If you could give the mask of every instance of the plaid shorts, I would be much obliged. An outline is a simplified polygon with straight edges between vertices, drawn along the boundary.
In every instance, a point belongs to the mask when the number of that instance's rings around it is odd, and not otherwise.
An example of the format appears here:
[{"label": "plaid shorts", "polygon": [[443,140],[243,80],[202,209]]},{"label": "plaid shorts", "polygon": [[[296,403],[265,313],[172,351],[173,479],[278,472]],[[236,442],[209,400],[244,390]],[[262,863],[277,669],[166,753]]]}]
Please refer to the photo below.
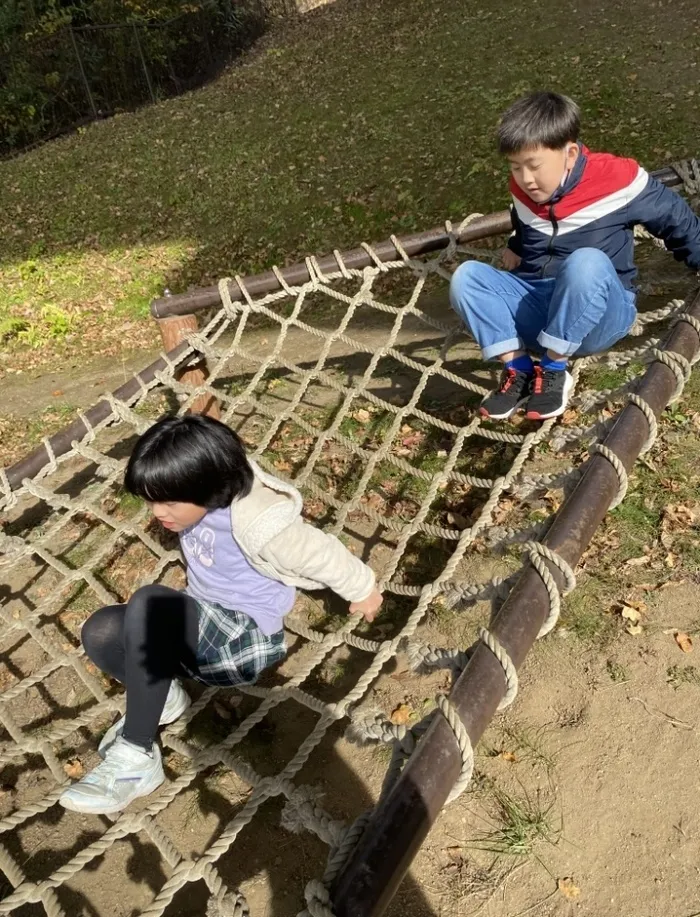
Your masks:
[{"label": "plaid shorts", "polygon": [[211,686],[231,686],[254,683],[263,671],[286,656],[287,649],[283,630],[267,637],[247,614],[197,599],[199,611],[199,632],[196,662],[198,671],[187,670],[190,677]]}]

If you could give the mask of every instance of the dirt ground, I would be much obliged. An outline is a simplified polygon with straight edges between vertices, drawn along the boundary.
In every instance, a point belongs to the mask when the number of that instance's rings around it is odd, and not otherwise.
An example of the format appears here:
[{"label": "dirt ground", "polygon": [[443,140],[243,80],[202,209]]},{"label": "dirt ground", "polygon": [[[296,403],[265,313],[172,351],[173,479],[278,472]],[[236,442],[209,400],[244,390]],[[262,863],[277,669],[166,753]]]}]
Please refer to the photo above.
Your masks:
[{"label": "dirt ground", "polygon": [[[478,749],[476,775],[467,793],[442,812],[387,913],[395,917],[448,917],[476,913],[496,917],[633,914],[637,917],[690,917],[700,910],[697,876],[698,811],[696,793],[699,672],[693,664],[695,651],[683,653],[673,633],[693,635],[700,626],[700,578],[681,564],[646,585],[627,572],[606,573],[610,595],[635,589],[645,595],[641,632],[629,633],[608,599],[589,601],[586,613],[596,626],[581,627],[580,608],[534,649],[521,672],[520,694],[513,707],[493,722]],[[227,884],[241,887],[255,917],[290,917],[302,910],[304,884],[323,873],[327,848],[309,833],[289,834],[280,829],[281,802],[267,801],[219,864]],[[169,874],[147,837],[131,835],[94,860],[58,892],[59,901],[75,917],[135,917],[147,907]],[[383,748],[359,748],[344,738],[344,723],[332,728],[296,780],[323,795],[323,806],[336,818],[352,820],[376,800],[389,757]],[[249,796],[247,784],[221,766],[202,775],[157,818],[185,855],[195,857],[208,847]],[[55,806],[5,836],[6,845],[30,878],[42,879],[106,830],[107,820],[72,815]],[[277,773],[315,723],[315,715],[291,701],[278,707],[235,750],[262,775]],[[35,729],[79,715],[94,701],[71,671],[61,668],[9,706],[18,725]],[[414,722],[430,708],[437,692],[450,688],[446,671],[418,676],[402,663],[389,665],[362,705],[388,712],[404,709]],[[95,388],[121,384],[124,367],[101,367],[39,380],[35,386],[13,379],[13,396],[26,412],[37,411],[57,385],[81,407],[93,401]],[[431,611],[416,634],[418,641],[445,646],[469,646],[490,612],[485,602],[465,610]],[[0,803],[3,816],[40,798],[55,785],[39,757],[32,756],[2,769]],[[194,719],[187,738],[195,744],[220,740],[255,707],[232,693]],[[358,674],[358,650],[337,649],[311,679],[311,690],[330,702],[343,696]],[[2,690],[43,665],[47,659],[32,640],[3,640]],[[52,572],[38,565],[22,572],[26,581],[3,583],[10,612],[30,608],[52,586]],[[60,761],[86,769],[96,764],[96,739],[109,716],[61,743]],[[205,914],[206,889],[189,884],[165,911],[169,917],[198,917]],[[415,358],[431,350],[441,335],[409,321],[397,345]],[[490,378],[469,345],[459,345],[450,365],[485,385]],[[378,374],[372,390],[385,398],[398,397],[415,380],[397,369],[389,376]],[[461,571],[479,581],[512,568],[512,563],[475,556]],[[91,608],[82,605],[54,625],[66,646],[76,646],[79,625]],[[333,371],[349,381],[363,368],[344,343],[330,359]],[[277,683],[293,673],[310,647],[291,636],[289,657],[274,678]],[[309,359],[308,342],[291,335],[284,356],[294,360]],[[364,320],[351,332],[370,347],[380,331]],[[171,750],[165,757],[170,777],[181,775],[187,761]],[[263,330],[248,340],[249,351],[270,349]],[[596,556],[585,565],[581,588],[596,577]],[[431,300],[434,317],[447,317],[444,300]],[[66,535],[73,551],[86,535],[78,529]],[[23,917],[42,913],[41,905],[29,905],[15,912]],[[609,526],[599,535],[601,551],[614,535]],[[271,397],[285,398],[283,381]]]}]

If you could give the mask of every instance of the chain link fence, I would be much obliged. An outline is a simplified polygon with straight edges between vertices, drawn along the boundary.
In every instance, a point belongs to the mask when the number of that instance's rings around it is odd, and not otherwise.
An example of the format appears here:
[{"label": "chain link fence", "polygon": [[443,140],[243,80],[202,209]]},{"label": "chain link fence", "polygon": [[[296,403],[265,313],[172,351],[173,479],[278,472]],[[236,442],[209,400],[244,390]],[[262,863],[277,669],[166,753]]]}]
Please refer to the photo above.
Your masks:
[{"label": "chain link fence", "polygon": [[20,48],[0,56],[0,156],[13,153],[97,119],[190,90],[216,75],[227,62],[249,46],[265,31],[272,17],[290,15],[298,11],[294,0],[242,0],[238,2],[217,2],[185,12],[167,21],[75,26],[67,25],[51,34],[23,42]]}]

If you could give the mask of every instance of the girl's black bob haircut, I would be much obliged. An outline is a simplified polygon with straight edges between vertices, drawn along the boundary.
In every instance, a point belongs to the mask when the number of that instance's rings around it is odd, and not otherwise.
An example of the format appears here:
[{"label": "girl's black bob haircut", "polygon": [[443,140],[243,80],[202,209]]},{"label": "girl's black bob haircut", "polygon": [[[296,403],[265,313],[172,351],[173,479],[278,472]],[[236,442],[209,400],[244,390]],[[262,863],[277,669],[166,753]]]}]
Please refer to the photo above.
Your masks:
[{"label": "girl's black bob haircut", "polygon": [[240,439],[236,433],[219,421],[202,415],[169,416],[158,421],[139,438],[129,459],[125,474],[126,490],[152,503],[179,502],[191,503],[211,510],[229,506],[234,499],[245,496],[250,492],[253,482],[253,472]]}]

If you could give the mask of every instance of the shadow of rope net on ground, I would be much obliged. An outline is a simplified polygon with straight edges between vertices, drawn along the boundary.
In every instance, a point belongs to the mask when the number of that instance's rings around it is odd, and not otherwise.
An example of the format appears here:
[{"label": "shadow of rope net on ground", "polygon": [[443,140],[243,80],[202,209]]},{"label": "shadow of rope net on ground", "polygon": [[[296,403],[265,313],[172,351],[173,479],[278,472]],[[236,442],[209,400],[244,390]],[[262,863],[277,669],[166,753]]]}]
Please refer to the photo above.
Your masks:
[{"label": "shadow of rope net on ground", "polygon": [[[338,255],[338,270],[327,277],[310,258],[311,282],[259,299],[232,303],[221,283],[223,306],[190,341],[191,359],[206,355],[210,375],[196,390],[177,381],[174,363],[126,404],[109,396],[113,415],[14,492],[0,476],[0,505],[5,517],[0,542],[2,640],[0,678],[0,754],[5,774],[0,794],[0,869],[6,878],[0,913],[14,913],[31,903],[51,917],[73,914],[71,889],[80,891],[87,914],[117,913],[84,879],[101,857],[116,881],[122,914],[164,915],[197,881],[206,885],[211,915],[246,914],[246,899],[226,881],[221,862],[257,818],[266,818],[270,849],[289,843],[290,830],[309,832],[334,851],[346,846],[348,813],[331,799],[324,808],[313,785],[312,755],[349,724],[364,738],[379,738],[390,711],[370,710],[374,682],[401,656],[416,668],[460,668],[466,648],[426,644],[424,623],[441,608],[488,616],[488,603],[501,600],[522,562],[523,543],[539,539],[562,493],[576,480],[578,466],[631,391],[679,311],[690,285],[688,274],[647,243],[641,261],[644,284],[638,326],[616,351],[576,363],[577,392],[561,422],[492,424],[474,412],[494,378],[446,305],[451,269],[466,256],[492,260],[495,250],[452,245],[439,256],[348,270]],[[178,545],[151,520],[146,507],[119,489],[126,457],[137,435],[167,410],[185,411],[205,392],[216,396],[223,415],[264,469],[294,482],[304,494],[308,519],[336,534],[376,569],[386,597],[385,610],[371,626],[349,617],[327,596],[301,596],[288,622],[290,656],[258,685],[233,692],[203,688],[184,717],[161,733],[169,779],[157,793],[112,821],[65,812],[56,804],[63,786],[96,763],[96,739],[123,706],[123,694],[88,662],[79,645],[80,624],[99,606],[125,600],[141,584],[185,585]],[[186,806],[202,807],[202,780],[226,774],[231,792],[206,810],[220,809],[214,823],[189,831]],[[146,843],[158,853],[148,879],[135,884],[122,850]],[[294,899],[301,910],[307,877],[298,874]],[[362,732],[369,713],[379,733]],[[274,748],[255,737],[272,730]],[[387,732],[390,740],[405,738],[406,729]],[[50,839],[53,855],[37,856]]]}]

